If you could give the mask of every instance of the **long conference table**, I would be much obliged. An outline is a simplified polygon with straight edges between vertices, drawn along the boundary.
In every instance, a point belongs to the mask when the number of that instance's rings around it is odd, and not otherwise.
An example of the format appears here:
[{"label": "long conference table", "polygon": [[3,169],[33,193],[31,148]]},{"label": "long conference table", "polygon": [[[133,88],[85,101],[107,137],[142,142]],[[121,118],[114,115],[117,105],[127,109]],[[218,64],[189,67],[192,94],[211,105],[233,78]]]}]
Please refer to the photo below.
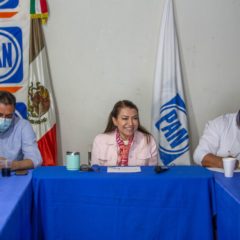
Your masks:
[{"label": "long conference table", "polygon": [[214,190],[214,181],[212,173],[201,167],[174,167],[163,173],[157,175],[152,167],[142,167],[142,173],[107,173],[106,168],[101,168],[96,172],[67,171],[64,167],[37,168],[33,173],[34,205],[34,239],[82,239],[93,240],[97,239],[114,240],[136,239],[140,240],[163,239],[197,239],[202,240],[213,239],[212,217],[215,213]]},{"label": "long conference table", "polygon": [[240,199],[239,193],[240,179],[240,173],[231,179],[224,178],[222,173],[213,173],[201,167],[193,166],[188,167],[180,166],[172,167],[164,173],[156,174],[152,167],[142,167],[142,173],[107,173],[105,168],[101,168],[96,172],[67,171],[64,167],[41,167],[35,170],[27,176],[12,176],[8,178],[0,177],[0,240],[11,239],[60,239],[82,239],[86,240],[97,239],[144,239],[148,240],[155,239],[194,239],[214,239],[214,228],[213,217],[216,216],[217,230],[218,239],[230,240],[239,239]]},{"label": "long conference table", "polygon": [[216,220],[217,228],[218,240],[240,240],[240,173],[234,173],[234,178],[225,178],[223,173],[214,172],[214,176],[216,184],[215,189],[216,195],[217,211]]},{"label": "long conference table", "polygon": [[0,173],[0,240],[32,240],[32,226],[31,222],[32,212],[32,196],[33,198],[31,179],[32,179],[31,172],[26,176],[16,176],[12,173],[12,177],[2,177]]}]

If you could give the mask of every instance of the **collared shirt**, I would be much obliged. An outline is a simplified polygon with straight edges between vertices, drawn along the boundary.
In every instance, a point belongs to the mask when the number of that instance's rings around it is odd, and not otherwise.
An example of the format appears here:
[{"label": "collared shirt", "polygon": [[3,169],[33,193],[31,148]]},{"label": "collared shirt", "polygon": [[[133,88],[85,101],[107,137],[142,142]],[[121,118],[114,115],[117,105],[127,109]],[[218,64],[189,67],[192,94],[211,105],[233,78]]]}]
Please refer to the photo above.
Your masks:
[{"label": "collared shirt", "polygon": [[[154,138],[150,135],[150,141],[148,144],[146,137],[142,132],[136,131],[134,135],[133,141],[129,152],[128,161],[128,165],[131,166],[157,165],[158,159],[158,154],[156,144]],[[91,164],[93,165],[96,164],[104,166],[116,166],[118,158],[118,145],[116,141],[115,131],[113,132],[104,134],[100,134],[96,136],[93,143]]]},{"label": "collared shirt", "polygon": [[10,160],[18,160],[29,159],[33,161],[34,167],[40,166],[42,162],[41,154],[40,154],[36,140],[36,136],[33,130],[31,125],[27,120],[14,116],[12,123],[10,127],[6,132],[2,133],[0,133],[0,157],[2,157],[6,158]]},{"label": "collared shirt", "polygon": [[220,157],[226,157],[231,156],[235,157],[240,161],[240,130],[237,125],[236,120],[237,113],[233,113],[231,114],[226,114],[219,117],[207,123],[202,137],[200,139],[199,144],[196,149],[194,153],[194,160],[197,164],[201,164],[202,160],[203,160],[204,156],[210,153]]}]

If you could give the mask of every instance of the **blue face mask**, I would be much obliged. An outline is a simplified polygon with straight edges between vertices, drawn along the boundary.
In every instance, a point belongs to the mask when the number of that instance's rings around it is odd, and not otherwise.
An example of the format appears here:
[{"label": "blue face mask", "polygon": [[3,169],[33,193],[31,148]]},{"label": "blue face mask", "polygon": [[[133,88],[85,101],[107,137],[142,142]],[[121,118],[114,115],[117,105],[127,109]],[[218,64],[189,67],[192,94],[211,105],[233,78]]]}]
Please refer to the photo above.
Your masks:
[{"label": "blue face mask", "polygon": [[7,131],[10,126],[12,122],[12,118],[7,119],[9,118],[0,118],[0,133],[2,133],[6,131]]}]

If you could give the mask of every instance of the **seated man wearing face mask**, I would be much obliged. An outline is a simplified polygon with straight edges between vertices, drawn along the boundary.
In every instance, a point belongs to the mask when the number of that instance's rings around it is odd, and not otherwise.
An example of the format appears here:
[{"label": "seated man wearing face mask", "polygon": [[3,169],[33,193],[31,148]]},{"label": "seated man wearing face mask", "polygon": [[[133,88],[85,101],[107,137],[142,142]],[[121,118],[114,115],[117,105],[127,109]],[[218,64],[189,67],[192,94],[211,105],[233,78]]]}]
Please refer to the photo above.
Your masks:
[{"label": "seated man wearing face mask", "polygon": [[[0,160],[8,159],[11,169],[14,170],[30,169],[41,165],[42,159],[38,147],[35,134],[30,123],[26,120],[18,117],[14,114],[15,110],[16,100],[15,96],[10,93],[6,91],[0,91]],[[0,170],[3,166],[3,162],[5,161],[0,161]]]}]

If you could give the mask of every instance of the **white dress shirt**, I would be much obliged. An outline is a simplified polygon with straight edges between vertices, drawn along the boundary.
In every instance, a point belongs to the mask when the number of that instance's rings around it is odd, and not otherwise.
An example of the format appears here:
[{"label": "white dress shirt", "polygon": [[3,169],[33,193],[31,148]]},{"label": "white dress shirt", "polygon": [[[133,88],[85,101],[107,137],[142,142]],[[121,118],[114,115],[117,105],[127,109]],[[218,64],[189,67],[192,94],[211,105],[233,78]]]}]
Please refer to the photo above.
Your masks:
[{"label": "white dress shirt", "polygon": [[240,130],[237,125],[236,120],[237,113],[233,113],[229,114],[225,114],[207,123],[202,137],[200,139],[199,144],[196,149],[193,156],[196,163],[201,165],[202,159],[203,161],[204,156],[210,153],[220,157],[226,157],[231,156],[235,157],[240,161]]}]

